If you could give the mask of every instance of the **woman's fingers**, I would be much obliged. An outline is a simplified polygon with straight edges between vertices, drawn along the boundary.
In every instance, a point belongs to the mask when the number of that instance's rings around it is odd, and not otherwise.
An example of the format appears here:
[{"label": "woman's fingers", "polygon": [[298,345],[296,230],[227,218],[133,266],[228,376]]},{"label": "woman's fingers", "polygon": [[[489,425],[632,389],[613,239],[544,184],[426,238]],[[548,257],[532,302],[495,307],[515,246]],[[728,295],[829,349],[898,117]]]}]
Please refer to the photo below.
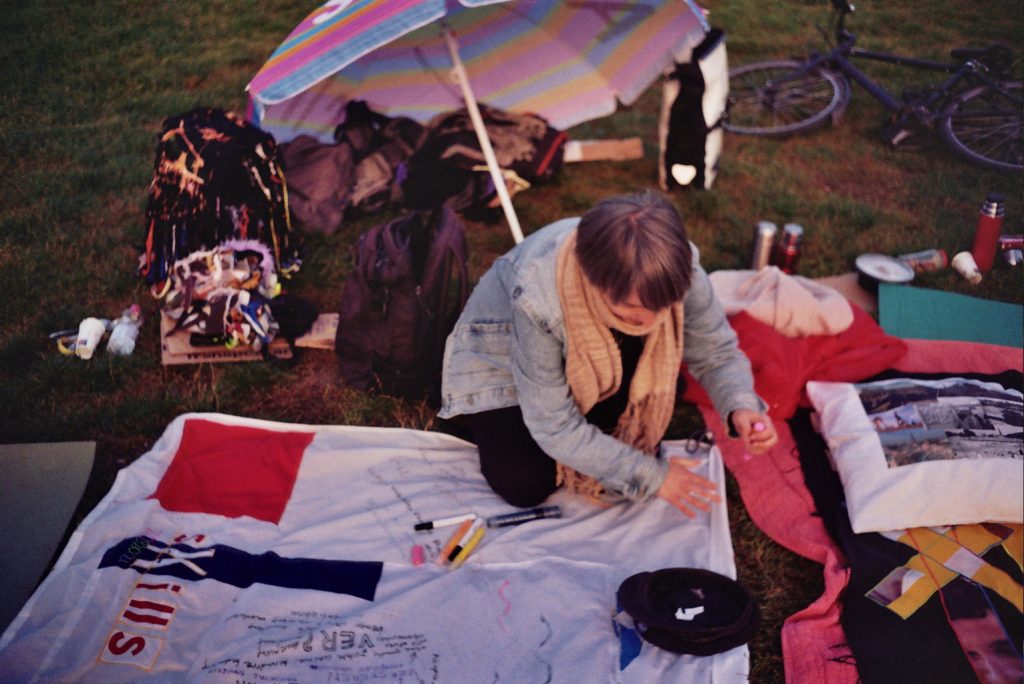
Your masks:
[{"label": "woman's fingers", "polygon": [[778,440],[778,435],[770,418],[766,415],[745,409],[739,409],[732,412],[731,416],[732,422],[744,444],[748,453],[756,455],[763,453],[776,444]]},{"label": "woman's fingers", "polygon": [[710,510],[710,505],[706,499],[702,499],[692,495],[687,494],[684,495],[682,500],[691,506],[706,512]]},{"label": "woman's fingers", "polygon": [[715,483],[693,472],[689,468],[701,464],[698,459],[683,459],[670,459],[668,474],[657,495],[669,502],[689,517],[695,517],[697,511],[710,511],[710,502],[720,502],[722,498]]}]

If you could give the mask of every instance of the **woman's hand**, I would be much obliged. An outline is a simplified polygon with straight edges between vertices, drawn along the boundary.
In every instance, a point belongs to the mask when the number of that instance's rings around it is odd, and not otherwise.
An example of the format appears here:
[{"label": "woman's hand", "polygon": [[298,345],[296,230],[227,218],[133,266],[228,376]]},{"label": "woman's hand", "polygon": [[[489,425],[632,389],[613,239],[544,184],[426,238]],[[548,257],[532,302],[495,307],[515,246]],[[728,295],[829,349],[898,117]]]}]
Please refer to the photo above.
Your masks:
[{"label": "woman's hand", "polygon": [[694,473],[689,469],[698,466],[702,461],[698,459],[670,458],[668,473],[656,496],[667,501],[676,507],[689,517],[693,518],[696,514],[695,508],[704,511],[710,510],[710,502],[722,502],[721,497],[718,493],[716,483]]},{"label": "woman's hand", "polygon": [[746,450],[751,454],[757,455],[765,452],[778,442],[778,436],[770,418],[766,415],[747,409],[737,409],[731,413],[731,422],[739,436],[743,440]]}]

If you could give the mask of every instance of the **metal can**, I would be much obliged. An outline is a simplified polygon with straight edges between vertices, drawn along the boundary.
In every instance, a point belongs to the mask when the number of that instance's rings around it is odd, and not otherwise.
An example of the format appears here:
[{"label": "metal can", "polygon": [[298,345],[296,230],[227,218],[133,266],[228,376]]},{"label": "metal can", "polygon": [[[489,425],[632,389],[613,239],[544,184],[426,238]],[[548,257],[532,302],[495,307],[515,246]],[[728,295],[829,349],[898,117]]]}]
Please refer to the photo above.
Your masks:
[{"label": "metal can", "polygon": [[1024,249],[1024,235],[1020,234],[1016,234],[1012,235],[1003,235],[998,238],[997,244],[1000,251],[1004,251],[1014,249]]},{"label": "metal can", "polygon": [[1007,264],[1011,266],[1019,266],[1024,260],[1024,235],[1017,234],[1015,235],[1003,235],[997,240],[998,248]]},{"label": "metal can", "polygon": [[756,270],[760,270],[769,265],[771,258],[776,236],[778,230],[775,223],[768,221],[759,221],[756,227],[754,235],[751,260],[751,269]]},{"label": "metal can", "polygon": [[800,255],[801,245],[803,240],[804,230],[801,225],[794,223],[786,223],[784,227],[781,237],[775,247],[772,263],[785,273],[790,274],[795,274]]},{"label": "metal can", "polygon": [[908,265],[917,273],[921,273],[941,270],[947,266],[949,262],[947,254],[943,249],[929,249],[921,251],[900,255],[897,258]]}]

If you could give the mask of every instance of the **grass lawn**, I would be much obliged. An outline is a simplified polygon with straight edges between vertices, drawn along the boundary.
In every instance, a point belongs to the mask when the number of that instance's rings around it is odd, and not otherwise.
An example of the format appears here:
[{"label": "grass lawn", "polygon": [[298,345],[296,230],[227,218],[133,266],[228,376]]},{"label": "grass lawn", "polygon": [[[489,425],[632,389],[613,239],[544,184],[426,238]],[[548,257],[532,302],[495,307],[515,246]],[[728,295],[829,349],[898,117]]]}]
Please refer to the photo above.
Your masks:
[{"label": "grass lawn", "polygon": [[[331,352],[309,351],[294,366],[272,363],[162,367],[159,354],[158,307],[135,274],[156,139],[163,118],[201,105],[245,111],[244,86],[280,41],[318,3],[281,0],[141,3],[125,0],[73,1],[6,3],[0,30],[0,158],[0,286],[0,442],[96,440],[97,465],[78,516],[84,515],[107,492],[116,472],[146,450],[176,414],[191,411],[216,411],[282,421],[433,428],[435,418],[428,407],[346,389]],[[1005,233],[1024,233],[1021,179],[967,167],[929,136],[893,151],[877,138],[885,111],[857,89],[840,125],[786,141],[728,137],[714,190],[673,194],[708,270],[746,268],[754,225],[760,220],[801,223],[806,231],[800,274],[818,277],[851,271],[854,258],[865,251],[897,254],[941,246],[951,255],[970,247],[978,209],[988,191],[1007,195]],[[1015,47],[1024,44],[1019,1],[922,0],[910,4],[866,0],[850,22],[864,46],[942,60],[953,47],[1003,41]],[[569,131],[575,139],[642,136],[646,150],[643,160],[566,165],[553,181],[514,198],[526,234],[561,216],[580,214],[602,197],[656,186],[657,122],[661,90],[656,84],[632,107]],[[730,479],[728,493],[740,578],[757,593],[766,619],[752,646],[752,680],[770,682],[783,678],[778,632],[784,618],[812,602],[821,591],[820,568],[771,542],[749,521]],[[814,25],[828,20],[825,0],[709,0],[710,22],[726,30],[731,65],[801,53],[818,40]],[[142,304],[147,319],[135,354],[121,358],[102,352],[88,362],[58,354],[47,333],[76,326],[85,316],[115,317],[133,301]],[[334,312],[357,234],[381,218],[371,217],[349,223],[333,236],[307,235],[308,259],[288,290]],[[1024,272],[1001,263],[980,285],[972,286],[951,270],[921,276],[915,284],[1020,304],[1024,301]],[[471,276],[477,277],[513,243],[505,225],[469,223]],[[700,425],[694,409],[682,406],[667,436],[684,437]],[[898,91],[917,75],[883,67],[869,71]]]}]

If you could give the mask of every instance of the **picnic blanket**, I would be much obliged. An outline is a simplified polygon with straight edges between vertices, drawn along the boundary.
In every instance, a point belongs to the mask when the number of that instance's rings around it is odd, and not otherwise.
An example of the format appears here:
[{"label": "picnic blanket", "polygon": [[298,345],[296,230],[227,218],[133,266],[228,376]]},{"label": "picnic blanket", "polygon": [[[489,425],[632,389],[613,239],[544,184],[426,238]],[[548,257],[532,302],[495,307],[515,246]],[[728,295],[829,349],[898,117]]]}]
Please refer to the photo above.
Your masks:
[{"label": "picnic blanket", "polygon": [[[433,563],[453,528],[414,531],[415,524],[470,511],[484,517],[510,511],[481,478],[474,446],[444,434],[394,428],[294,425],[214,414],[186,414],[175,419],[152,449],[119,473],[113,488],[75,531],[53,570],[0,639],[0,681],[160,682],[571,681],[602,682],[745,682],[749,659],[745,645],[711,657],[678,656],[641,641],[628,617],[616,605],[616,588],[631,574],[668,567],[705,568],[736,578],[725,505],[690,520],[662,500],[600,508],[559,492],[548,503],[561,505],[564,516],[489,531],[463,566],[453,570]],[[677,441],[668,448],[683,455],[690,449],[704,462],[697,471],[721,484],[725,480],[719,450]],[[416,566],[410,558],[413,545],[424,547],[427,562]]]},{"label": "picnic blanket", "polygon": [[788,338],[743,313],[730,317],[741,347],[752,356],[756,387],[769,402],[780,440],[768,453],[751,458],[738,440],[726,440],[727,429],[693,381],[685,395],[696,402],[722,450],[724,463],[737,480],[743,501],[754,523],[771,538],[792,551],[823,565],[824,592],[818,600],[786,620],[781,637],[787,682],[816,684],[820,682],[852,683],[863,681],[841,623],[843,596],[852,576],[849,561],[828,531],[803,476],[798,446],[786,419],[793,417],[799,405],[808,406],[802,385],[811,379],[851,382],[866,379],[890,367],[909,372],[998,373],[1008,369],[1021,370],[1021,349],[976,343],[927,340],[902,340],[885,335],[876,324],[855,307],[855,323],[841,334]]}]

